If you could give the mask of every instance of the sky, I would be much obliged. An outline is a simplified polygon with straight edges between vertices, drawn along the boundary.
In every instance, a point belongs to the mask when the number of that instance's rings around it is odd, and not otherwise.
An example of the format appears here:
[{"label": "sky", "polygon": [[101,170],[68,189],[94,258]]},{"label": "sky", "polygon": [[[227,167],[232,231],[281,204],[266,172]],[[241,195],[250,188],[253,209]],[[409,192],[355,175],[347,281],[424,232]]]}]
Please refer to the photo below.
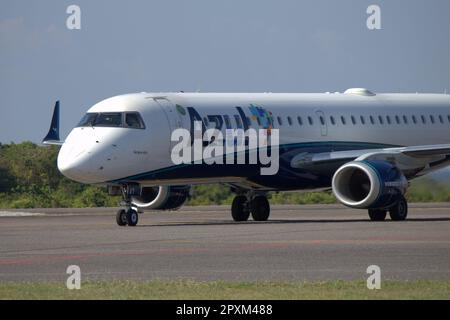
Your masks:
[{"label": "sky", "polygon": [[[108,97],[131,92],[191,91],[212,92],[309,92],[343,91],[351,87],[366,87],[375,92],[450,92],[450,1],[446,0],[306,0],[132,0],[124,1],[102,0],[0,0],[0,143],[28,141],[40,142],[48,130],[54,102],[61,99],[61,138],[65,137],[90,106]],[[71,30],[66,27],[67,7],[74,4],[81,8],[81,30]],[[381,30],[367,29],[367,8],[375,3],[381,9]]]}]

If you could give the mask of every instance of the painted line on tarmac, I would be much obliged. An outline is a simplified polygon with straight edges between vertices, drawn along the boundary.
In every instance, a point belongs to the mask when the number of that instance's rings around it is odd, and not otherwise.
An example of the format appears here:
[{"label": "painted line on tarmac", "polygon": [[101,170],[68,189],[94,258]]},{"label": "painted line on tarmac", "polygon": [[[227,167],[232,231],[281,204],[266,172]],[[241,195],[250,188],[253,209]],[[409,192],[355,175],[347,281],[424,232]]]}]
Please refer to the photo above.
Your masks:
[{"label": "painted line on tarmac", "polygon": [[38,216],[42,216],[46,215],[44,213],[26,212],[7,211],[0,211],[0,218],[3,217],[23,217]]}]

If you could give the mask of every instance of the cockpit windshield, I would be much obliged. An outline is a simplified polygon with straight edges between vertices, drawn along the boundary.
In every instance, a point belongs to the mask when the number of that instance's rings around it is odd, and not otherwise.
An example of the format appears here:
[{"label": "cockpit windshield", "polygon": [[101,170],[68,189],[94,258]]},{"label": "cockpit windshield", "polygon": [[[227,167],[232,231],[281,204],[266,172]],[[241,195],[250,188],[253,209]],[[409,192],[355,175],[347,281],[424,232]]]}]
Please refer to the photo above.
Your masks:
[{"label": "cockpit windshield", "polygon": [[142,119],[138,113],[126,113],[125,116],[125,126],[131,128],[135,128],[140,129],[145,127],[143,123]]},{"label": "cockpit windshield", "polygon": [[109,127],[121,127],[122,125],[122,114],[120,113],[100,113],[96,118],[94,125],[94,126]]},{"label": "cockpit windshield", "polygon": [[93,126],[95,122],[97,115],[96,113],[88,113],[86,114],[85,114],[78,124],[77,126],[80,127]]},{"label": "cockpit windshield", "polygon": [[85,114],[77,126],[78,127],[119,127],[139,129],[145,129],[145,125],[142,118],[138,112],[112,112],[110,113],[89,113]]}]

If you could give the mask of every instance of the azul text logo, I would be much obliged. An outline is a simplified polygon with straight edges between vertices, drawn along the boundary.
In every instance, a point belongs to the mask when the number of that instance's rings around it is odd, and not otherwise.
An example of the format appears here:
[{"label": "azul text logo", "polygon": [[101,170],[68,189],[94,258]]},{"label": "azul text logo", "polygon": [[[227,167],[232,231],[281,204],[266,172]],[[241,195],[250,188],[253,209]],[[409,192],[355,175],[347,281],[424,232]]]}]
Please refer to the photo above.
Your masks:
[{"label": "azul text logo", "polygon": [[250,128],[250,121],[240,107],[235,107],[238,113],[233,115],[207,115],[202,118],[195,108],[188,107],[186,112],[182,106],[177,105],[177,111],[183,115],[189,114],[190,124],[190,130],[179,128],[172,132],[171,139],[173,146],[171,154],[172,161],[175,165],[184,164],[241,164],[260,165],[260,175],[273,175],[277,173],[279,168],[279,134],[278,129],[273,129],[273,121],[271,113],[259,107],[253,105],[249,108],[252,114],[253,120],[257,121],[260,129]]}]

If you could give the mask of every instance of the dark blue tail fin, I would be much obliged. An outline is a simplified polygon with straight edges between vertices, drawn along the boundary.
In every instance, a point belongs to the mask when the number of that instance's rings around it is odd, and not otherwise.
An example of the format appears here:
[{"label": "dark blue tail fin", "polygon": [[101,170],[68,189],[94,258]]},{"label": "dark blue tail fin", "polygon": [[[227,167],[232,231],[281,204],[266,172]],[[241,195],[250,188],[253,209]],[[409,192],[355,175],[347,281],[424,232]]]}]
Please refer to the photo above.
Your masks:
[{"label": "dark blue tail fin", "polygon": [[47,135],[46,136],[43,140],[43,144],[57,145],[61,145],[64,143],[60,141],[59,131],[60,115],[60,101],[57,101],[55,105],[53,114],[50,128]]}]

